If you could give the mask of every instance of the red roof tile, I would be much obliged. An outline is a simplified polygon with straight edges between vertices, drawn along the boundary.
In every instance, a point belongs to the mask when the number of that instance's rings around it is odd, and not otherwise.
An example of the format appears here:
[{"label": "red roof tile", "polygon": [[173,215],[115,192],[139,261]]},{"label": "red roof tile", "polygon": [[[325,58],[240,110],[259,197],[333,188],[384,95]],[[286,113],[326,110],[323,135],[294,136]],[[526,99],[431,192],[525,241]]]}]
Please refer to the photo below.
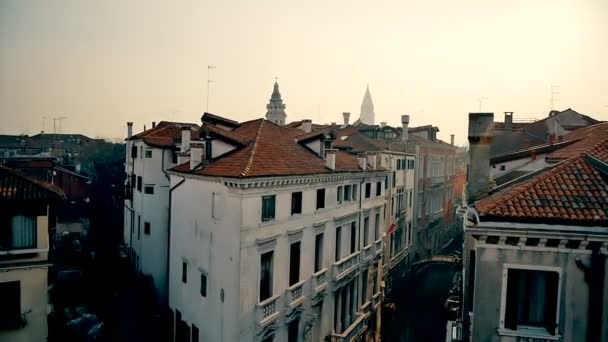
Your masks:
[{"label": "red roof tile", "polygon": [[607,138],[608,138],[608,122],[600,123],[590,126],[578,129],[564,136],[564,141],[578,140],[574,143],[550,154],[546,157],[551,160],[562,160],[577,156],[587,151],[591,147],[595,145],[599,142]]},{"label": "red roof tile", "polygon": [[4,166],[0,166],[0,201],[28,201],[39,200],[46,201],[65,198],[63,191],[58,187],[52,184],[39,180],[31,178],[22,173]]},{"label": "red roof tile", "polygon": [[199,126],[197,124],[173,122],[162,121],[154,127],[131,137],[129,140],[135,140],[140,139],[148,145],[156,147],[164,148],[173,146],[176,140],[181,140],[181,131],[182,127],[190,127],[192,132],[192,139],[197,139]]}]

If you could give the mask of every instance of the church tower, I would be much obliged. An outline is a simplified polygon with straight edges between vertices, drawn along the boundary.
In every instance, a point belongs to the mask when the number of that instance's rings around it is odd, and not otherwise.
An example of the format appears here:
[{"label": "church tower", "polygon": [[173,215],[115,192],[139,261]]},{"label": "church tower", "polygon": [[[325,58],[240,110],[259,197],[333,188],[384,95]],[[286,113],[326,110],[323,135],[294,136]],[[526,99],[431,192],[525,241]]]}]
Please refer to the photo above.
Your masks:
[{"label": "church tower", "polygon": [[273,91],[269,102],[266,107],[267,107],[266,119],[278,125],[284,125],[286,121],[285,104],[284,104],[279,91],[279,87],[278,82],[275,82]]},{"label": "church tower", "polygon": [[368,85],[365,93],[361,107],[360,117],[359,121],[365,124],[371,125],[375,124],[375,119],[374,106],[369,89],[369,85]]}]

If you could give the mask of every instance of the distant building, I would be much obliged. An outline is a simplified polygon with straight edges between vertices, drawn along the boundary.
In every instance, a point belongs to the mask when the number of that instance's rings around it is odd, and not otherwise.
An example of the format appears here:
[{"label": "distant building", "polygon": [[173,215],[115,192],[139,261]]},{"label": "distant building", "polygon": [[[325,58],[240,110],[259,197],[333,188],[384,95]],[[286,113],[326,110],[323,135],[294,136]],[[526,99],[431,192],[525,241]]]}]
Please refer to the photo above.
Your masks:
[{"label": "distant building", "polygon": [[329,129],[310,131],[308,121],[301,122],[303,130],[278,125],[268,120],[258,119],[227,127],[203,117],[200,138],[191,140],[188,159],[170,170],[171,207],[169,305],[174,312],[176,341],[265,341],[344,341],[367,340],[374,335],[382,299],[381,268],[384,245],[387,181],[391,177],[375,154],[357,157],[335,149],[338,137]]},{"label": "distant building", "polygon": [[28,177],[21,173],[0,165],[0,238],[0,340],[17,342],[42,341],[46,340],[48,335],[47,321],[48,295],[47,291],[48,285],[47,274],[50,266],[48,258],[49,248],[49,230],[53,227],[55,220],[52,214],[54,204],[63,199],[63,192],[51,184]]},{"label": "distant building", "polygon": [[275,82],[272,94],[268,104],[267,105],[266,119],[278,125],[285,125],[286,121],[287,114],[285,112],[286,105],[283,102],[281,95],[279,91],[279,87],[278,82]]},{"label": "distant building", "polygon": [[556,151],[547,153],[543,159],[547,166],[496,188],[490,189],[490,146],[494,138],[492,113],[472,113],[469,118],[470,156],[467,191],[468,197],[464,203],[465,255],[462,317],[465,339],[473,341],[608,341],[608,266],[606,262],[608,251],[608,133],[605,123],[579,129],[567,135],[581,135],[580,139]]},{"label": "distant building", "polygon": [[374,106],[369,88],[368,84],[361,106],[359,122],[366,125],[375,125],[375,117]]}]

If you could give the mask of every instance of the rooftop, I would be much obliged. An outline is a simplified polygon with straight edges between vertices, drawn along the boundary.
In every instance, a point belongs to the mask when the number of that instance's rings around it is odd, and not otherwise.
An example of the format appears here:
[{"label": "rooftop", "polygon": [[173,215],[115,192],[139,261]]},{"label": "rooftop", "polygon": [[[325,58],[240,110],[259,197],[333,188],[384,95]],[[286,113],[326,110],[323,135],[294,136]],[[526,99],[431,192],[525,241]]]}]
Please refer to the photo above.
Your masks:
[{"label": "rooftop", "polygon": [[129,140],[141,140],[148,145],[154,147],[165,148],[174,146],[175,142],[181,140],[181,133],[182,127],[190,127],[192,132],[192,138],[198,138],[199,125],[190,123],[172,122],[166,121],[162,121],[154,127],[132,136]]},{"label": "rooftop", "polygon": [[9,201],[36,201],[40,200],[45,201],[60,199],[64,198],[63,191],[55,185],[31,178],[15,170],[0,165],[0,202]]}]

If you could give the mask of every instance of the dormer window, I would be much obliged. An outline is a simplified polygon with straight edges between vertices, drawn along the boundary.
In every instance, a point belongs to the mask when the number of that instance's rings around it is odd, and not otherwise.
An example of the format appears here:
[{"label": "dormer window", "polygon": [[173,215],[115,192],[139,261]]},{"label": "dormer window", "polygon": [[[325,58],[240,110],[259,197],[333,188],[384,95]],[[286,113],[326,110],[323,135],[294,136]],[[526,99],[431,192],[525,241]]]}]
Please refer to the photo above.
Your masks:
[{"label": "dormer window", "polygon": [[326,138],[323,143],[323,156],[326,157],[326,151],[330,149],[331,149],[331,140],[327,140]]}]

